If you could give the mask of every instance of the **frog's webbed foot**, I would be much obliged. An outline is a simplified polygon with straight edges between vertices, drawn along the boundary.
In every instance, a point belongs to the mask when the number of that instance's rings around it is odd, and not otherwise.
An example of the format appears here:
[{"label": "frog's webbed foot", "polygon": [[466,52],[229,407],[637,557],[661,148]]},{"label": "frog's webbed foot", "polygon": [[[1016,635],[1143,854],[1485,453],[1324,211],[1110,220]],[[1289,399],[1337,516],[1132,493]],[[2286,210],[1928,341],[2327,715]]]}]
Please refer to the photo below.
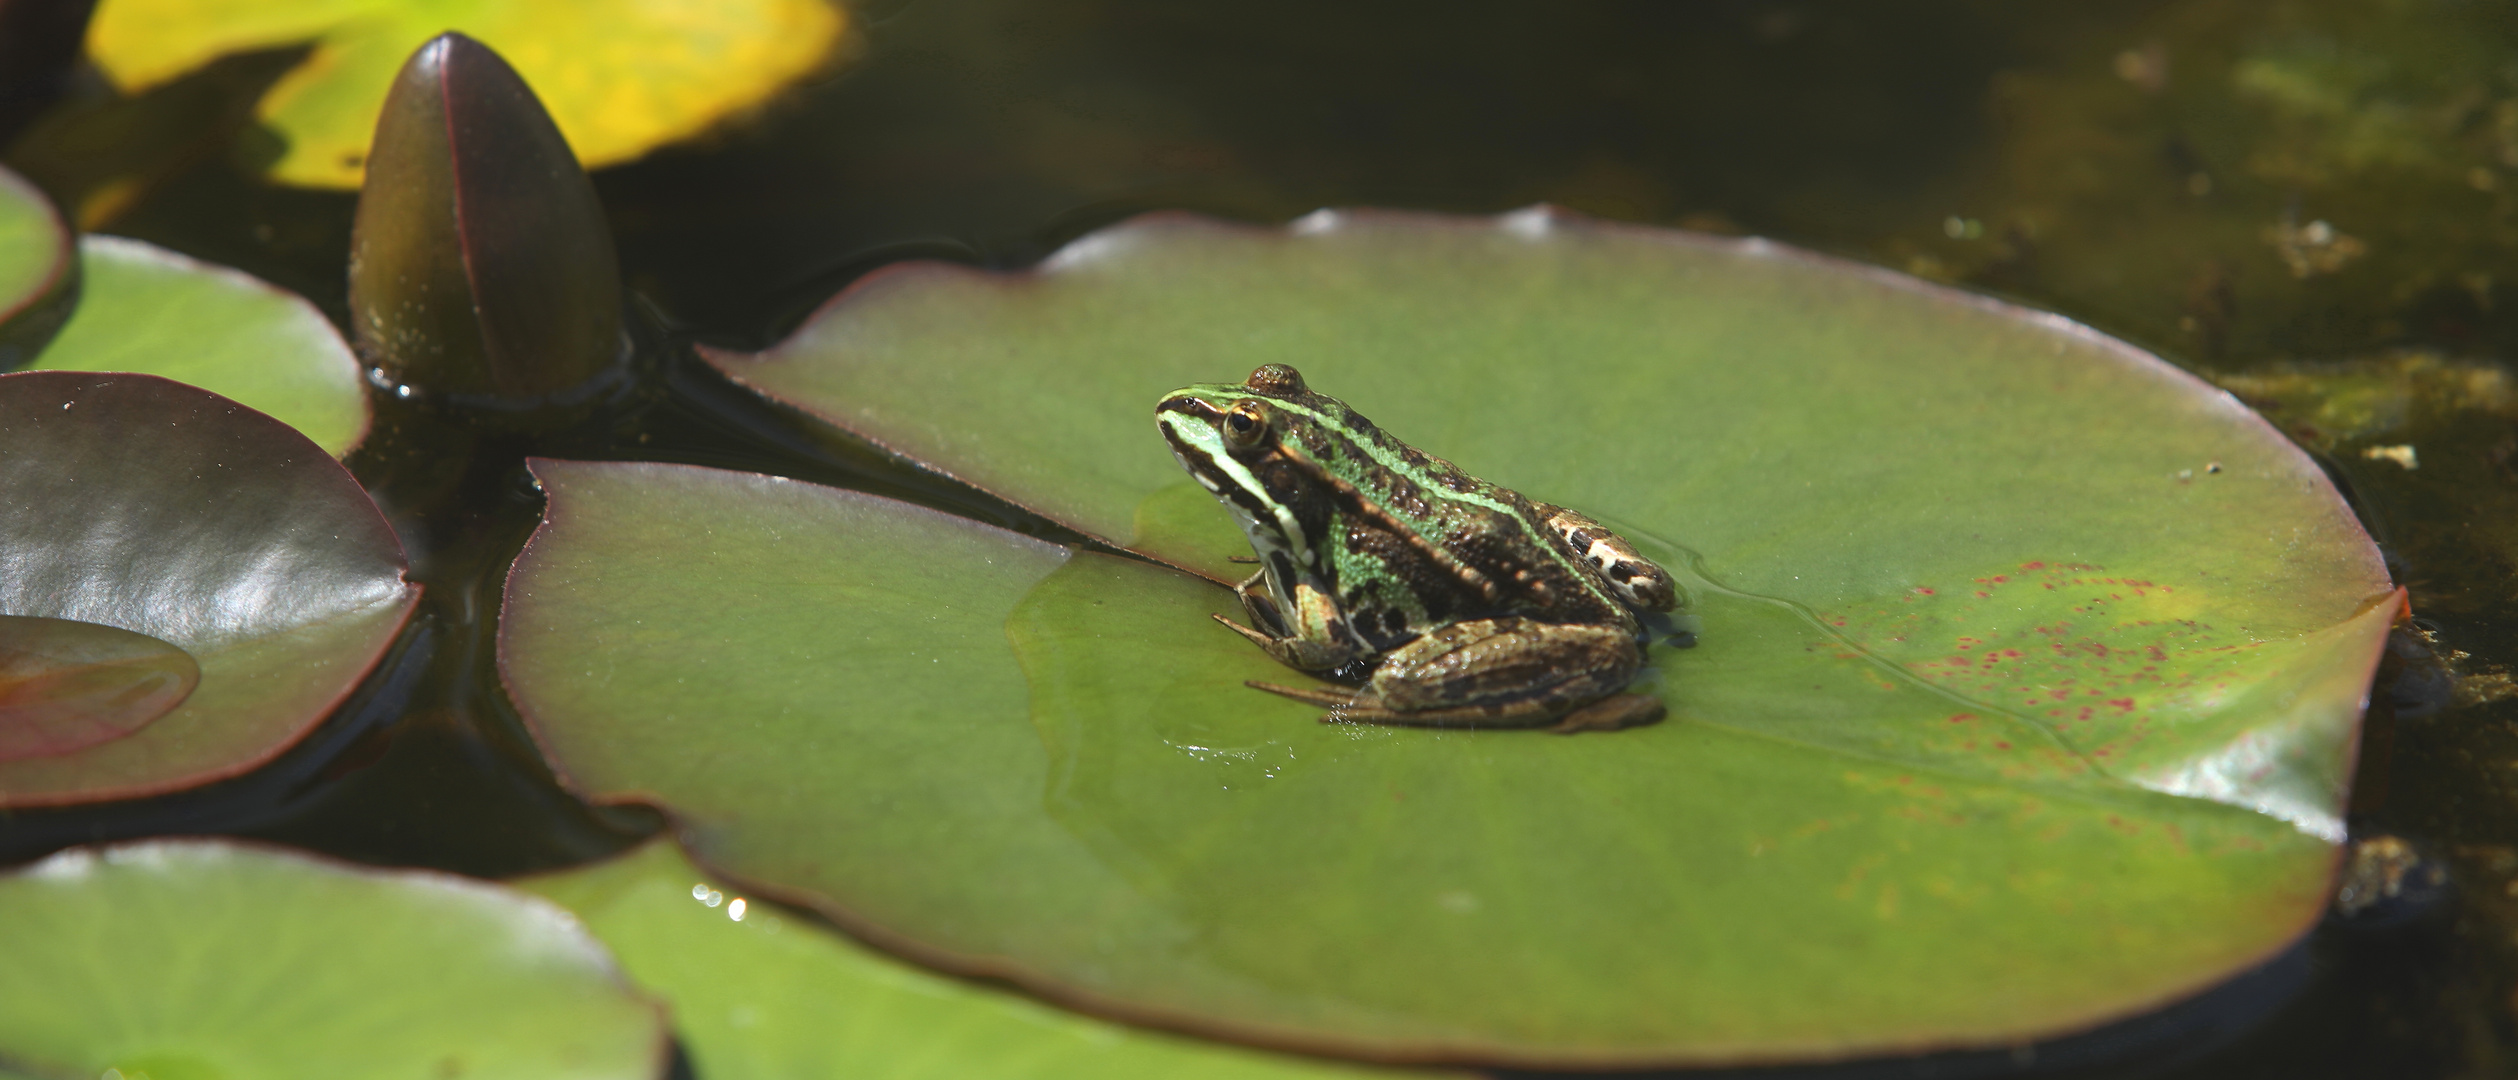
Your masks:
[{"label": "frog's webbed foot", "polygon": [[1333,646],[1323,646],[1299,637],[1273,635],[1266,630],[1245,626],[1220,613],[1211,613],[1211,618],[1260,648],[1278,662],[1301,671],[1338,676],[1334,674],[1349,665],[1355,658],[1353,651]]},{"label": "frog's webbed foot", "polygon": [[1211,618],[1273,655],[1277,651],[1279,639],[1241,624],[1220,613],[1211,613]]},{"label": "frog's webbed foot", "polygon": [[[1245,680],[1245,686],[1301,701],[1337,710],[1345,710],[1356,706],[1360,691],[1354,689],[1332,688],[1301,688],[1254,680]],[[1332,717],[1324,715],[1323,722],[1333,722]]]}]

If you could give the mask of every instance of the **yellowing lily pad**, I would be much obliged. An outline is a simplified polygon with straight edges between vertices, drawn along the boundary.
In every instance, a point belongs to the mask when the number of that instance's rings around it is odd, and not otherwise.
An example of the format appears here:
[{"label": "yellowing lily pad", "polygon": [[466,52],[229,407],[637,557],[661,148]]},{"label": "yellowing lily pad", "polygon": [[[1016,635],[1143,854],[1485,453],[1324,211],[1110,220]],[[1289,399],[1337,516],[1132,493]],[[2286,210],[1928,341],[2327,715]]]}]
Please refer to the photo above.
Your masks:
[{"label": "yellowing lily pad", "polygon": [[616,956],[633,982],[672,1006],[680,1039],[697,1075],[755,1078],[987,1077],[993,1080],[1322,1080],[1433,1075],[1319,1062],[1143,1031],[1050,1008],[1000,988],[978,986],[911,966],[787,913],[693,867],[672,843],[659,842],[606,864],[532,878],[516,884],[571,909]]},{"label": "yellowing lily pad", "polygon": [[337,457],[363,438],[370,415],[357,360],[333,325],[305,299],[232,269],[206,264],[138,240],[99,235],[81,239],[82,286],[78,307],[32,368],[52,370],[132,372],[159,375],[208,390],[288,424]]},{"label": "yellowing lily pad", "polygon": [[352,868],[281,850],[208,841],[155,841],[97,849],[73,849],[0,877],[0,1061],[33,1076],[185,1079],[372,1077],[643,1079],[662,1072],[666,1033],[662,1011],[626,988],[605,952],[565,910],[532,896],[447,875]]},{"label": "yellowing lily pad", "polygon": [[841,8],[827,0],[686,0],[628,5],[582,0],[540,3],[523,0],[106,0],[95,13],[89,40],[90,57],[118,86],[130,92],[163,82],[227,53],[314,41],[313,55],[268,91],[258,115],[287,141],[287,151],[271,169],[276,180],[309,186],[357,187],[384,94],[407,55],[445,30],[460,31],[493,47],[530,82],[587,169],[627,161],[665,143],[693,136],[763,100],[826,62],[846,23]]},{"label": "yellowing lily pad", "polygon": [[[934,964],[1014,980],[1062,1002],[1192,1031],[1378,1059],[1587,1067],[1818,1059],[2021,1041],[2094,1026],[2189,994],[2286,947],[2324,910],[2361,695],[2398,601],[2366,537],[2313,463],[2222,392],[2067,321],[1766,244],[1581,223],[1535,212],[1491,220],[1323,214],[1282,232],[1155,217],[1089,236],[1028,275],[909,265],[870,277],[765,356],[716,358],[735,377],[980,487],[1180,567],[1054,547],[927,510],[765,478],[670,466],[537,463],[551,506],[511,577],[500,648],[510,690],[563,779],[592,799],[655,801],[679,816],[697,859]],[[1318,709],[1249,691],[1243,680],[1296,678],[1216,624],[1243,541],[1172,462],[1150,419],[1160,393],[1287,362],[1400,437],[1481,475],[1603,518],[1676,573],[1691,602],[1637,686],[1669,707],[1659,726],[1578,737],[1317,724]]]}]

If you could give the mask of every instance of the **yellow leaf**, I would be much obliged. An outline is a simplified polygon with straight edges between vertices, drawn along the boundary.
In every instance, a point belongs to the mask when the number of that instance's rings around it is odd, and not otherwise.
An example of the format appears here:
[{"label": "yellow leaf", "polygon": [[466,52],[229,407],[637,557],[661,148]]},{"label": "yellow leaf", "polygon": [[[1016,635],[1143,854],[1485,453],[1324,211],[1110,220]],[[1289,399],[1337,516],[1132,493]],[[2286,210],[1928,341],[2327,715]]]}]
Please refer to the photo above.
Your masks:
[{"label": "yellow leaf", "polygon": [[97,9],[88,43],[92,60],[122,89],[133,92],[166,81],[230,52],[313,43],[310,57],[271,88],[258,107],[258,117],[287,140],[286,152],[270,169],[275,180],[308,186],[356,187],[385,90],[409,53],[440,32],[458,30],[494,48],[529,82],[587,169],[631,160],[662,144],[693,136],[757,104],[826,63],[845,28],[845,16],[828,0],[108,0]]}]

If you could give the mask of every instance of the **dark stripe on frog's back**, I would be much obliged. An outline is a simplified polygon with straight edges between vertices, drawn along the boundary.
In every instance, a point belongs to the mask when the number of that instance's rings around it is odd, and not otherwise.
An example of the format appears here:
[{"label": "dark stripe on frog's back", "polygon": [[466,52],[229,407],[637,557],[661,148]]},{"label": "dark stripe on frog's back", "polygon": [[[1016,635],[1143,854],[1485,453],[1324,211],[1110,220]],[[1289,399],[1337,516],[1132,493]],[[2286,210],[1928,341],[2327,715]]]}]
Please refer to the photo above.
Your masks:
[{"label": "dark stripe on frog's back", "polygon": [[[1591,568],[1565,549],[1563,538],[1541,524],[1529,500],[1518,493],[1467,474],[1448,461],[1424,453],[1397,440],[1341,401],[1317,393],[1269,398],[1313,414],[1303,431],[1302,450],[1317,462],[1343,461],[1359,492],[1405,522],[1431,523],[1417,533],[1507,589],[1497,612],[1424,613],[1432,621],[1516,611],[1552,621],[1629,622],[1633,613],[1591,586]],[[1398,574],[1412,582],[1449,581],[1447,572],[1411,552]],[[1381,465],[1381,458],[1394,459],[1442,490],[1435,491]],[[1553,557],[1531,566],[1509,555],[1514,550],[1547,552]],[[1354,437],[1347,437],[1318,420],[1329,416]],[[1523,571],[1529,573],[1528,586],[1514,586]]]}]

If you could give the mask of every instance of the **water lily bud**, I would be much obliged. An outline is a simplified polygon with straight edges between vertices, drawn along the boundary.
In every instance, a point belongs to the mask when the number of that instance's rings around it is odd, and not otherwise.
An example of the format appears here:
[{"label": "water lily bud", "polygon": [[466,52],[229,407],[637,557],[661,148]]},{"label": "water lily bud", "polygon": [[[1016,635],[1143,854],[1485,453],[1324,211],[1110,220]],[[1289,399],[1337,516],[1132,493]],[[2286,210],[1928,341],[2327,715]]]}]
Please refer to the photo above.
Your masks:
[{"label": "water lily bud", "polygon": [[350,274],[350,300],[356,341],[372,382],[392,394],[470,410],[512,414],[582,404],[619,383],[627,351],[616,254],[594,190],[565,140],[526,83],[489,47],[451,32],[420,47],[402,68],[379,116],[356,216]]}]

